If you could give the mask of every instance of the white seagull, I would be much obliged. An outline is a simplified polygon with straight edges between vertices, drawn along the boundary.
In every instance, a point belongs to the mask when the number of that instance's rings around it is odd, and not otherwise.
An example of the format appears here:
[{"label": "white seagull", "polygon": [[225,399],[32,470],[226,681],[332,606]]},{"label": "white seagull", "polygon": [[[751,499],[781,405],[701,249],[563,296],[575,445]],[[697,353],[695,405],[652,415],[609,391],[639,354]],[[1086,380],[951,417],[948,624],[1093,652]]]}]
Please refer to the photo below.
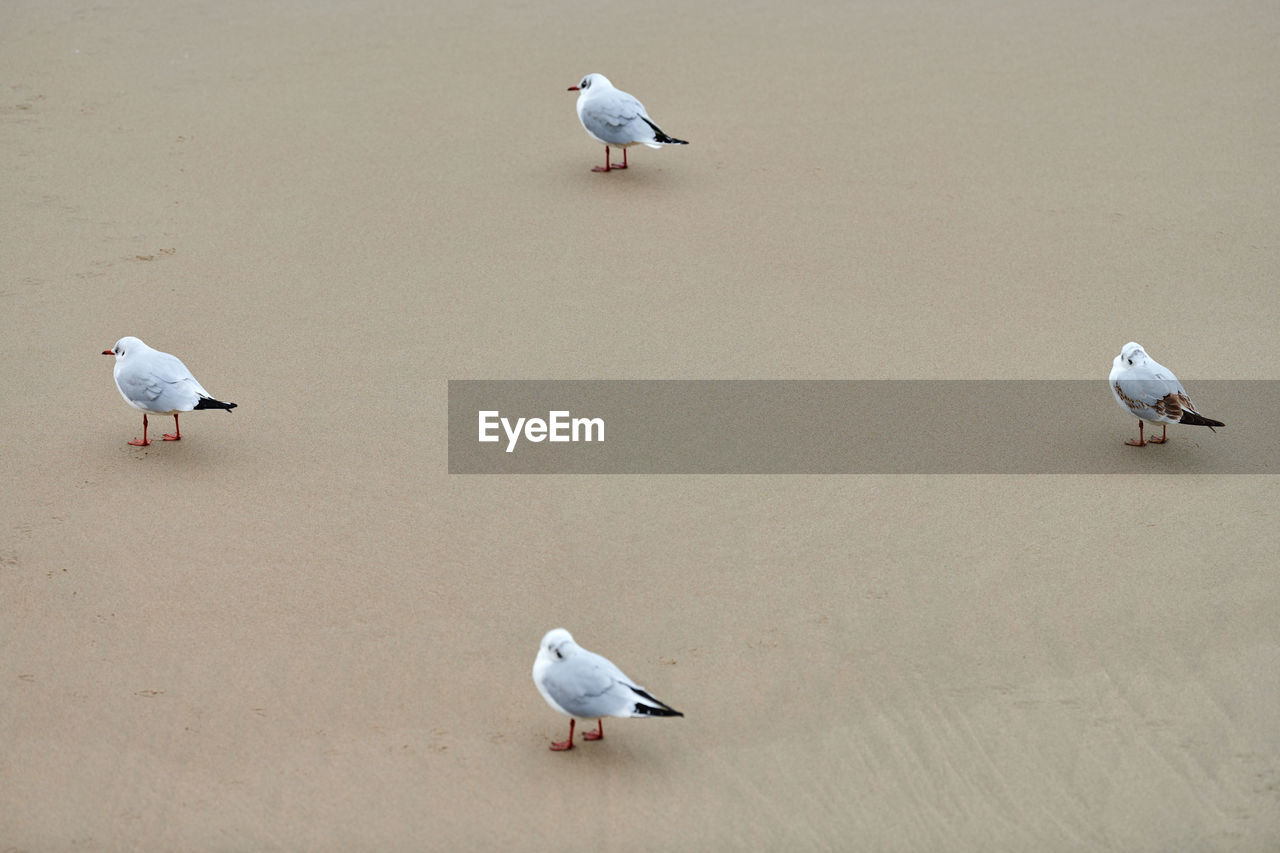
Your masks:
[{"label": "white seagull", "polygon": [[[1149,357],[1137,342],[1128,342],[1114,360],[1109,379],[1111,390],[1118,404],[1127,412],[1139,418],[1139,440],[1126,440],[1126,444],[1139,447],[1149,443],[1164,443],[1167,439],[1167,424],[1174,423],[1208,426],[1212,431],[1225,423],[1207,418],[1198,413],[1180,382],[1172,372]],[[1143,420],[1162,425],[1162,437],[1143,440]]]},{"label": "white seagull", "polygon": [[[577,113],[583,126],[590,136],[606,146],[606,164],[602,167],[594,167],[592,171],[601,172],[627,168],[627,147],[637,144],[643,144],[653,148],[671,144],[686,145],[686,141],[673,138],[665,134],[649,117],[644,107],[634,96],[615,88],[603,74],[593,73],[587,75],[576,85],[569,87],[567,91],[579,91]],[[609,146],[621,147],[623,151],[623,164],[611,164]]]},{"label": "white seagull", "polygon": [[569,738],[562,742],[552,742],[551,750],[561,751],[573,748],[575,718],[598,719],[597,730],[583,733],[583,740],[600,740],[603,736],[601,717],[680,717],[684,715],[653,697],[630,679],[608,659],[580,647],[566,629],[558,628],[548,632],[543,638],[533,666],[532,674],[535,685],[543,697],[552,708],[571,717]]},{"label": "white seagull", "polygon": [[116,359],[113,374],[118,389],[127,403],[143,412],[143,436],[141,440],[135,439],[127,443],[136,446],[149,446],[147,413],[174,415],[176,433],[163,435],[165,441],[181,440],[178,413],[204,409],[233,409],[238,404],[223,402],[212,398],[177,357],[151,348],[138,338],[127,336],[117,341],[112,349],[104,350],[102,355],[114,355]]}]

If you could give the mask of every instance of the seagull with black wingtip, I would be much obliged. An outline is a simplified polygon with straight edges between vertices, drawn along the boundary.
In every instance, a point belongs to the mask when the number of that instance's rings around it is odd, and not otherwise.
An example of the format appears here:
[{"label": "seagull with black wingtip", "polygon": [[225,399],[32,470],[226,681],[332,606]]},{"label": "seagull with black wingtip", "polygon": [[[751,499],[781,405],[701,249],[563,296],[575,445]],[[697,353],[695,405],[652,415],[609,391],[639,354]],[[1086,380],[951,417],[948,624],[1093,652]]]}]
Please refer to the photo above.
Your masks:
[{"label": "seagull with black wingtip", "polygon": [[[1140,344],[1129,341],[1115,359],[1109,377],[1109,383],[1114,397],[1121,408],[1140,419],[1138,440],[1126,440],[1126,444],[1140,447],[1150,443],[1160,444],[1167,441],[1167,424],[1203,425],[1211,429],[1226,426],[1223,422],[1207,418],[1198,413],[1184,388],[1172,371],[1150,358]],[[1162,425],[1162,437],[1143,439],[1143,421]]]},{"label": "seagull with black wingtip", "polygon": [[683,717],[681,713],[655,698],[629,678],[611,661],[578,645],[567,630],[558,628],[548,632],[543,638],[532,669],[533,681],[542,696],[553,709],[571,717],[569,737],[564,741],[551,743],[550,750],[561,751],[573,749],[575,718],[597,719],[597,729],[583,733],[583,740],[591,741],[603,739],[602,717]]},{"label": "seagull with black wingtip", "polygon": [[238,404],[219,401],[210,395],[176,356],[153,349],[136,337],[127,336],[118,340],[112,349],[104,350],[102,355],[114,355],[116,359],[113,374],[118,390],[129,405],[143,412],[143,438],[127,442],[134,446],[149,446],[147,413],[173,415],[175,422],[175,433],[163,435],[165,441],[181,440],[179,413],[205,409],[233,410]]},{"label": "seagull with black wingtip", "polygon": [[[626,148],[640,143],[653,148],[676,144],[687,145],[686,141],[668,136],[652,121],[640,101],[628,93],[615,88],[603,74],[593,73],[587,75],[576,85],[569,87],[567,91],[578,91],[577,114],[584,128],[591,137],[606,146],[606,161],[604,167],[596,166],[592,171],[603,172],[628,168]],[[622,148],[623,159],[621,164],[611,163],[610,146]]]}]

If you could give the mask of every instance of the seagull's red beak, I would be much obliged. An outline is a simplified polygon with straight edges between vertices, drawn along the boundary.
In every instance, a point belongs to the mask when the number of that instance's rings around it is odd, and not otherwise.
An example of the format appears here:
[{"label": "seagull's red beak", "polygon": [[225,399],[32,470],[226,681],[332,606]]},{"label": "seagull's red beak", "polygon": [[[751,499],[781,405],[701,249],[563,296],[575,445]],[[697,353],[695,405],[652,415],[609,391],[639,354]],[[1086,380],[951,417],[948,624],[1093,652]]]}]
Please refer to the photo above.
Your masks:
[{"label": "seagull's red beak", "polygon": [[580,91],[579,86],[575,85],[573,86],[568,87],[567,91]]},{"label": "seagull's red beak", "polygon": [[109,349],[108,350],[104,350],[101,354],[106,355],[114,355],[114,351]]}]

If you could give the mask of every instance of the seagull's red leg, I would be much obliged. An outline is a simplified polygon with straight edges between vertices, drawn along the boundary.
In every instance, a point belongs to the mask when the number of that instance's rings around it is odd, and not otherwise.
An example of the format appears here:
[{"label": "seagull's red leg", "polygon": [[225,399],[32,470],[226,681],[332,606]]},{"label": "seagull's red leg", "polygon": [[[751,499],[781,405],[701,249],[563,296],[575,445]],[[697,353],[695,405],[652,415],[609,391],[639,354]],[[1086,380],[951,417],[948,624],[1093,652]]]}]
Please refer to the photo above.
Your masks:
[{"label": "seagull's red leg", "polygon": [[1149,443],[1165,443],[1167,440],[1167,425],[1162,423],[1162,436],[1158,439],[1153,437],[1153,438],[1148,440]]},{"label": "seagull's red leg", "polygon": [[144,424],[143,437],[141,440],[135,439],[127,443],[133,446],[148,446],[150,442],[147,437],[148,419],[146,414],[144,412],[143,419],[143,426]]},{"label": "seagull's red leg", "polygon": [[603,738],[602,724],[602,720],[598,720],[598,725],[596,731],[588,731],[583,734],[583,739],[586,741],[591,741],[598,740]]},{"label": "seagull's red leg", "polygon": [[1147,443],[1143,438],[1143,421],[1139,419],[1139,438],[1137,441],[1129,440],[1125,441],[1126,445],[1142,447]]},{"label": "seagull's red leg", "polygon": [[551,742],[550,749],[554,751],[565,751],[573,748],[573,740],[574,728],[576,720],[571,717],[570,732],[568,739],[562,742]]},{"label": "seagull's red leg", "polygon": [[610,149],[608,145],[606,145],[606,163],[604,167],[597,166],[592,168],[594,172],[606,172],[611,170],[610,162]]},{"label": "seagull's red leg", "polygon": [[623,162],[620,166],[616,164],[613,165],[613,168],[618,169],[624,169],[628,168],[627,159],[627,150],[624,146],[623,151]]},{"label": "seagull's red leg", "polygon": [[175,424],[175,434],[164,434],[163,438],[167,441],[172,441],[181,440],[180,429],[177,412],[174,414]]}]

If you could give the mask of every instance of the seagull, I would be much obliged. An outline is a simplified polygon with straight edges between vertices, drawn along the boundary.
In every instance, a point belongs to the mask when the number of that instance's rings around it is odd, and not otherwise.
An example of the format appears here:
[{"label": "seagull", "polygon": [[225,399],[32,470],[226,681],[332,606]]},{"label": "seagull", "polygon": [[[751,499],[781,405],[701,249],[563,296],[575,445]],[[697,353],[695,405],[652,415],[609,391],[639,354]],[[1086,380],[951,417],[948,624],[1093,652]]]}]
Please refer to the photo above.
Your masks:
[{"label": "seagull", "polygon": [[147,413],[174,415],[176,433],[163,435],[165,441],[181,440],[178,416],[180,412],[205,409],[234,409],[238,404],[223,402],[212,398],[177,357],[151,348],[138,338],[127,336],[117,341],[112,349],[104,350],[102,355],[115,355],[114,378],[117,386],[126,403],[143,412],[143,438],[127,442],[134,446],[149,446]]},{"label": "seagull", "polygon": [[[1109,380],[1113,395],[1123,409],[1139,418],[1139,440],[1127,440],[1125,444],[1140,447],[1148,443],[1164,443],[1167,439],[1167,424],[1174,423],[1208,426],[1213,432],[1215,427],[1226,426],[1223,422],[1206,418],[1198,413],[1178,379],[1171,371],[1149,357],[1137,342],[1128,342],[1114,360]],[[1162,437],[1143,440],[1143,420],[1162,425]]]},{"label": "seagull", "polygon": [[[569,87],[567,91],[578,91],[577,112],[582,125],[591,137],[606,146],[606,164],[602,167],[594,167],[592,171],[601,172],[627,168],[627,147],[641,143],[653,148],[666,144],[687,145],[686,141],[673,138],[665,134],[649,117],[643,105],[634,96],[615,88],[603,74],[594,73],[586,75],[577,85]],[[624,162],[620,165],[610,163],[610,146],[622,147]]]},{"label": "seagull", "polygon": [[680,717],[684,715],[653,697],[630,679],[611,661],[579,646],[566,629],[558,628],[548,632],[543,638],[533,666],[532,674],[535,685],[543,697],[552,708],[571,717],[569,738],[562,742],[552,742],[550,749],[560,751],[572,749],[575,717],[598,719],[596,731],[584,732],[583,739],[589,741],[603,739],[602,717]]}]

